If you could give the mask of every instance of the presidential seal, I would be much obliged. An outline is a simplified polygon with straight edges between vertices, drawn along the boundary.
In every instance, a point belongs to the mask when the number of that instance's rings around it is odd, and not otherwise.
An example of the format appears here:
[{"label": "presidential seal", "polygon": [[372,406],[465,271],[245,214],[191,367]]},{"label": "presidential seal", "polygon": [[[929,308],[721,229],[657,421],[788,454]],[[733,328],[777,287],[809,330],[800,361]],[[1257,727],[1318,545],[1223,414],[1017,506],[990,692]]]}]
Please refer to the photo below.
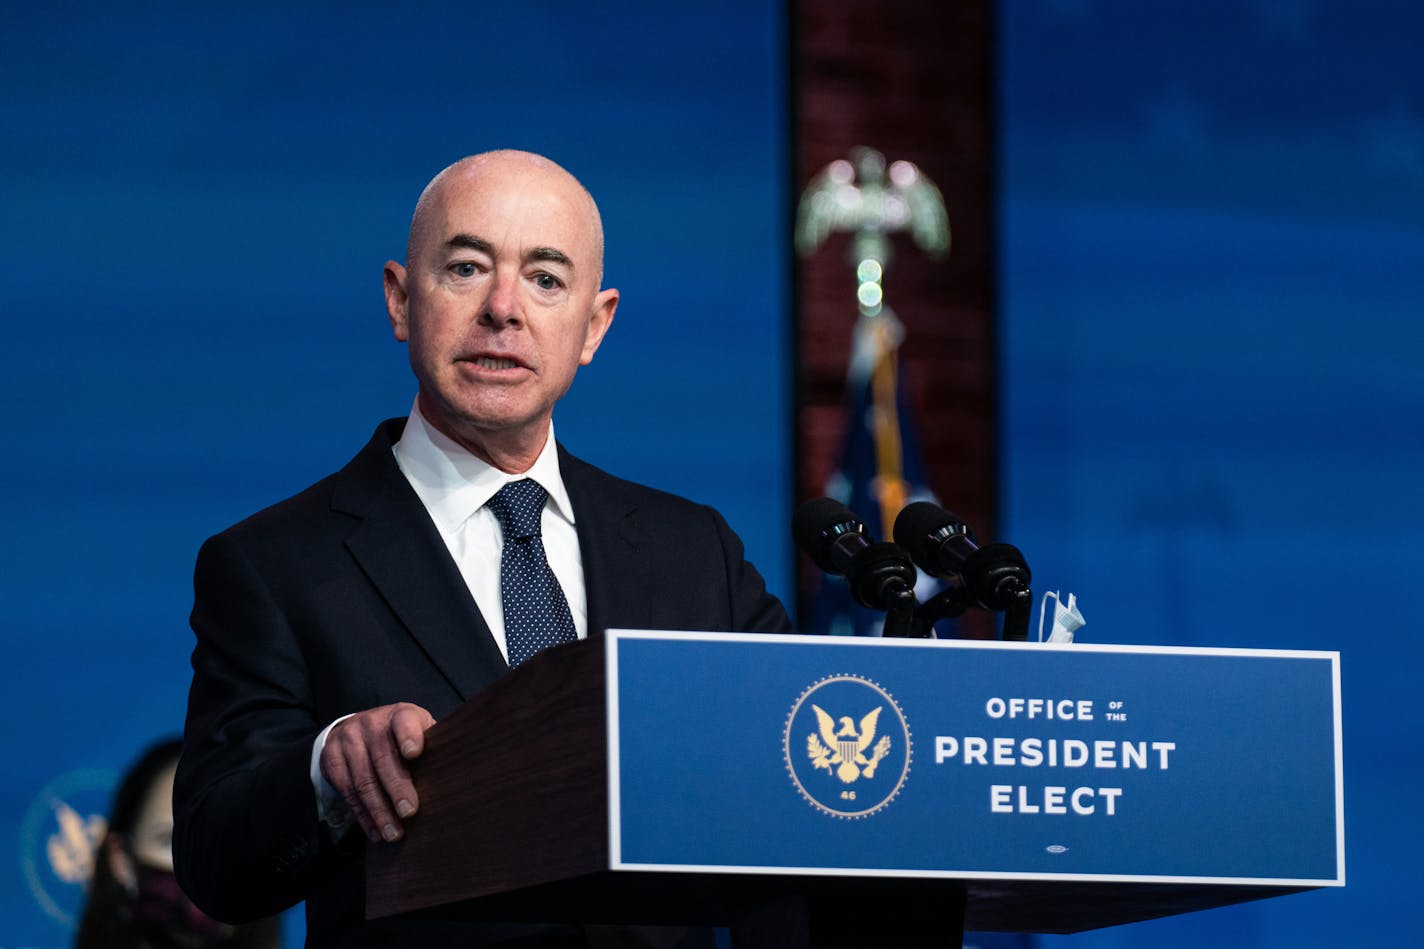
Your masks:
[{"label": "presidential seal", "polygon": [[789,776],[804,799],[817,809],[837,818],[860,819],[873,815],[889,804],[904,785],[911,762],[911,735],[905,716],[891,695],[879,685],[863,677],[847,674],[824,677],[802,693],[793,705],[784,730],[783,749]]}]

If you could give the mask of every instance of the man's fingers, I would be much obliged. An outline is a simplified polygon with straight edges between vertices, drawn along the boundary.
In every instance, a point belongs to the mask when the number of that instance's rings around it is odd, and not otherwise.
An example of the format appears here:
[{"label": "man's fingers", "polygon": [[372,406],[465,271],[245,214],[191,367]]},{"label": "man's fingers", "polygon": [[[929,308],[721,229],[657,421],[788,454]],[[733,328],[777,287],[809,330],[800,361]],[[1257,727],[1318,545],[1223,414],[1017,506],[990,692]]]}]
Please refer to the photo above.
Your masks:
[{"label": "man's fingers", "polygon": [[397,746],[402,756],[407,760],[417,758],[424,750],[424,731],[434,724],[434,720],[428,711],[421,707],[408,703],[403,703],[396,706],[392,717],[391,728]]},{"label": "man's fingers", "polygon": [[379,841],[380,837],[375,824],[366,812],[359,798],[354,791],[345,795],[344,799],[353,817],[367,838],[373,842]]},{"label": "man's fingers", "polygon": [[321,755],[321,767],[324,778],[341,797],[353,817],[366,835],[373,840],[378,838],[372,821],[354,788],[354,782],[347,760],[348,747],[344,746],[337,732],[333,730],[326,743]]},{"label": "man's fingers", "polygon": [[416,758],[424,751],[424,731],[435,723],[433,718],[425,708],[408,703],[396,705],[391,721],[391,734],[400,758],[376,758],[377,768],[398,816],[406,818],[414,814],[420,805],[417,794],[404,761]]},{"label": "man's fingers", "polygon": [[339,793],[349,811],[368,838],[376,840],[379,836],[362,800],[356,790],[356,780],[353,776],[347,757],[351,750],[350,746],[342,743],[335,729],[328,739],[321,756],[321,768],[326,781]]},{"label": "man's fingers", "polygon": [[353,716],[337,725],[329,735],[322,756],[322,764],[327,780],[340,795],[367,837],[373,841],[398,839],[400,835],[399,823],[395,818],[372,762],[372,741],[384,739],[389,747],[389,734],[372,719],[384,717],[367,712]]},{"label": "man's fingers", "polygon": [[392,803],[395,813],[402,819],[414,814],[418,806],[418,798],[403,759],[389,742],[384,747],[372,751],[372,761],[376,775],[381,783],[384,797]]},{"label": "man's fingers", "polygon": [[393,810],[385,787],[376,769],[372,767],[374,760],[368,760],[364,769],[359,773],[355,773],[352,789],[369,820],[368,836],[373,840],[381,839],[390,842],[400,839],[403,833],[400,823]]},{"label": "man's fingers", "polygon": [[322,755],[322,769],[327,779],[347,803],[361,828],[372,841],[396,841],[404,835],[400,819],[410,817],[418,810],[419,801],[405,761],[423,752],[424,731],[435,721],[425,709],[408,702],[357,713],[338,724],[329,734]]}]

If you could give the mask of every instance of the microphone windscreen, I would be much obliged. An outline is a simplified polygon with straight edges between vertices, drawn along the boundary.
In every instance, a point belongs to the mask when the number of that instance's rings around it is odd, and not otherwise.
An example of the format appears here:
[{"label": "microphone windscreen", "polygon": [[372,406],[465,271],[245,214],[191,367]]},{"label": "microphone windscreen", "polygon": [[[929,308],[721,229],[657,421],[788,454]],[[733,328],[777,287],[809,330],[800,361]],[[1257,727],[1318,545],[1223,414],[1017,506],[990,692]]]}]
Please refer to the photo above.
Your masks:
[{"label": "microphone windscreen", "polygon": [[828,573],[839,574],[839,570],[831,559],[831,548],[837,536],[847,532],[863,532],[863,527],[852,510],[832,498],[823,497],[803,503],[794,514],[792,524],[793,539],[799,548],[811,557],[820,569]]},{"label": "microphone windscreen", "polygon": [[935,536],[947,528],[956,533],[967,533],[968,529],[963,520],[956,515],[930,502],[921,501],[908,504],[897,516],[893,529],[893,535],[895,542],[909,551],[916,564],[936,575],[937,553],[943,538]]}]

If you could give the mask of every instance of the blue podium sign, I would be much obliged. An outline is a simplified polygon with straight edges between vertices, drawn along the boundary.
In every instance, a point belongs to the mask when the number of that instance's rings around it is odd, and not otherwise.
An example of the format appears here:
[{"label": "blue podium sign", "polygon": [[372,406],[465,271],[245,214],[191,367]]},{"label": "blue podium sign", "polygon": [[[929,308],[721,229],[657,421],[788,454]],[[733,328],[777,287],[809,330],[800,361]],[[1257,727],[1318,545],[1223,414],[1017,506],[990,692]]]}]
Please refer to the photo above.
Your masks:
[{"label": "blue podium sign", "polygon": [[610,630],[606,649],[611,869],[620,870],[1232,884],[1303,887],[1344,885],[1339,653],[900,640]]}]

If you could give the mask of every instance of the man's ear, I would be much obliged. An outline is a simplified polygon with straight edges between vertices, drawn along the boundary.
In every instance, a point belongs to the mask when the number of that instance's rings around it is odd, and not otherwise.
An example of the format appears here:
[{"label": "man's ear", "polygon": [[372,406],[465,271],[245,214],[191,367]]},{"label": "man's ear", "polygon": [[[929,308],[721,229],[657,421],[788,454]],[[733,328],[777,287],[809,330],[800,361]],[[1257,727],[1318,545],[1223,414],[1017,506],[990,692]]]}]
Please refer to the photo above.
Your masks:
[{"label": "man's ear", "polygon": [[405,342],[409,339],[408,318],[408,294],[407,287],[408,273],[405,267],[394,261],[387,261],[383,274],[383,279],[388,315],[395,338],[399,341]]},{"label": "man's ear", "polygon": [[607,289],[601,291],[596,295],[579,364],[588,365],[592,360],[613,320],[619,299],[619,292],[615,289]]}]

